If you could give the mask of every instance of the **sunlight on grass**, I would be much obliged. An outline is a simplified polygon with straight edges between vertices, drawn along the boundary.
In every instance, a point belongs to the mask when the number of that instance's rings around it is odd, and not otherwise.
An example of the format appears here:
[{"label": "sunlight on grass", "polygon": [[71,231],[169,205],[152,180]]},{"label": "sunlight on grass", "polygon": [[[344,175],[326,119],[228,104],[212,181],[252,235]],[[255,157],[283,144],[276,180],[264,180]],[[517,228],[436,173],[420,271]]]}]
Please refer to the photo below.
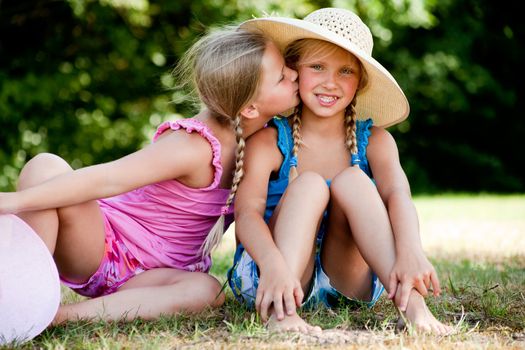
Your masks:
[{"label": "sunlight on grass", "polygon": [[[428,256],[434,258],[473,259],[495,261],[515,256],[525,256],[525,195],[504,196],[492,195],[442,195],[436,196],[415,197],[414,201],[420,220],[420,233],[424,248]],[[225,234],[220,246],[215,252],[215,256],[233,255],[235,248],[234,223]],[[214,259],[215,263],[225,263],[221,260]]]},{"label": "sunlight on grass", "polygon": [[489,196],[443,195],[445,196],[421,197],[416,197],[414,201],[420,218],[421,236],[424,248],[430,257],[466,258],[496,261],[515,256],[525,256],[525,196]]}]

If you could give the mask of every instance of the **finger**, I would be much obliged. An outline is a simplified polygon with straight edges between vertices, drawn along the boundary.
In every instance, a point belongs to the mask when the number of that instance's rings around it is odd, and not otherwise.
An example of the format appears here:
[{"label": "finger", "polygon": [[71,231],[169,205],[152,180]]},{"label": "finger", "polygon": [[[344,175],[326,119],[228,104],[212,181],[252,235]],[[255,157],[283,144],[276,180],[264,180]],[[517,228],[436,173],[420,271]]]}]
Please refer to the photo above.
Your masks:
[{"label": "finger", "polygon": [[280,295],[274,297],[273,301],[273,305],[274,309],[273,311],[276,316],[277,320],[282,320],[284,319],[283,302],[283,298],[282,294],[278,294]]},{"label": "finger", "polygon": [[434,296],[439,296],[441,293],[441,289],[439,279],[436,272],[434,271],[430,276],[434,293]]},{"label": "finger", "polygon": [[301,307],[303,301],[304,295],[302,288],[298,287],[300,288],[295,288],[294,292],[295,302],[296,307]]},{"label": "finger", "polygon": [[397,306],[399,307],[401,311],[405,312],[407,307],[408,302],[410,295],[411,290],[413,289],[411,285],[406,283],[402,285],[401,286],[401,297],[400,304]]},{"label": "finger", "polygon": [[423,281],[427,290],[430,289],[431,283],[431,278],[430,273],[425,273],[423,277]]},{"label": "finger", "polygon": [[258,291],[256,295],[255,304],[255,306],[257,313],[261,314],[261,305],[264,295],[263,293]]},{"label": "finger", "polygon": [[389,290],[388,297],[389,299],[393,299],[396,294],[398,282],[397,280],[397,276],[394,274],[390,274],[389,284]]},{"label": "finger", "polygon": [[416,283],[414,284],[414,288],[424,297],[426,297],[428,294],[428,290],[423,281],[424,280],[418,279]]},{"label": "finger", "polygon": [[296,309],[296,303],[294,295],[294,293],[285,293],[284,297],[283,295],[285,310],[287,315],[291,316],[295,313]]},{"label": "finger", "polygon": [[266,322],[268,319],[268,313],[271,303],[271,299],[266,296],[265,296],[261,302],[260,309],[259,313],[263,322]]}]

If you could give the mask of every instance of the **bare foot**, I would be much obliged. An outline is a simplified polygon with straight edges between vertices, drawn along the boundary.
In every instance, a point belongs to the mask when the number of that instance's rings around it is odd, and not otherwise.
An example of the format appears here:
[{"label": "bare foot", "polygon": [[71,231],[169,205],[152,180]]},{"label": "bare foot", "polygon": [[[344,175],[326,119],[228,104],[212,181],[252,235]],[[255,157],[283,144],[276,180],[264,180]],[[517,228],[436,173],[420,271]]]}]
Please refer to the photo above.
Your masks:
[{"label": "bare foot", "polygon": [[322,332],[321,328],[317,326],[313,326],[309,324],[305,321],[297,314],[291,316],[285,315],[284,319],[280,321],[272,314],[266,325],[270,331],[281,332],[298,332],[306,334],[317,334]]},{"label": "bare foot", "polygon": [[406,311],[402,314],[402,318],[398,324],[398,328],[404,324],[402,323],[408,322],[408,326],[414,327],[416,331],[427,333],[432,333],[436,335],[449,335],[453,333],[454,329],[453,327],[446,325],[437,320],[428,308],[422,295],[413,289],[411,292]]}]

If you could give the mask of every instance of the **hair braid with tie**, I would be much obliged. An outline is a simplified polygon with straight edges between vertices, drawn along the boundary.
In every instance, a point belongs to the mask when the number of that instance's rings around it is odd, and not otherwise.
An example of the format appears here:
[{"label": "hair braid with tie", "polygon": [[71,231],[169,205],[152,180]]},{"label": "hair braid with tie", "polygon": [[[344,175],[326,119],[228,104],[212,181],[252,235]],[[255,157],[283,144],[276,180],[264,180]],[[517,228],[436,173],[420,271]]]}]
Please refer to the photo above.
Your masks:
[{"label": "hair braid with tie", "polygon": [[202,246],[202,256],[204,257],[211,253],[212,250],[219,244],[224,232],[225,216],[235,197],[239,185],[244,174],[243,170],[243,166],[245,145],[245,141],[242,135],[243,134],[241,123],[242,120],[240,116],[236,116],[234,120],[234,128],[237,146],[235,156],[235,169],[231,187],[231,191],[226,202],[225,206],[222,207],[220,216],[210,231]]},{"label": "hair braid with tie", "polygon": [[181,58],[174,72],[177,79],[179,88],[187,88],[198,96],[199,107],[205,107],[220,124],[231,126],[235,134],[237,144],[235,170],[230,194],[215,224],[209,232],[201,247],[203,257],[208,256],[219,243],[224,231],[225,216],[233,202],[239,184],[243,175],[242,171],[245,144],[242,134],[242,121],[241,112],[257,94],[261,80],[262,70],[261,65],[266,48],[269,41],[263,33],[244,30],[236,26],[232,26],[222,29],[213,30],[199,39]]},{"label": "hair braid with tie", "polygon": [[291,160],[292,164],[290,165],[289,178],[289,183],[295,179],[298,175],[297,166],[297,161],[298,153],[299,149],[302,144],[302,139],[300,134],[301,122],[301,118],[302,104],[300,104],[295,108],[292,118],[292,128],[293,144],[292,155],[293,159]]},{"label": "hair braid with tie", "polygon": [[355,107],[356,103],[356,97],[355,95],[352,101],[345,111],[345,117],[344,122],[345,126],[346,138],[345,144],[347,148],[351,154],[357,154],[358,152],[357,146],[356,127],[356,111]]}]

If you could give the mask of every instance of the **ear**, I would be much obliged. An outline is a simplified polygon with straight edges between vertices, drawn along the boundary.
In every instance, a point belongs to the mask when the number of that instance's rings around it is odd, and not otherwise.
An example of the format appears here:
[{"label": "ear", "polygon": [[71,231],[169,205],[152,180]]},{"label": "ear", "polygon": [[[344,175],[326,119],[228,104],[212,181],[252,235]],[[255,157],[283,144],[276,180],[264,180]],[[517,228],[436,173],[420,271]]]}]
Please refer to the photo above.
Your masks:
[{"label": "ear", "polygon": [[258,117],[259,117],[259,112],[256,106],[252,104],[242,110],[241,111],[240,113],[242,117],[249,119],[254,119]]}]

